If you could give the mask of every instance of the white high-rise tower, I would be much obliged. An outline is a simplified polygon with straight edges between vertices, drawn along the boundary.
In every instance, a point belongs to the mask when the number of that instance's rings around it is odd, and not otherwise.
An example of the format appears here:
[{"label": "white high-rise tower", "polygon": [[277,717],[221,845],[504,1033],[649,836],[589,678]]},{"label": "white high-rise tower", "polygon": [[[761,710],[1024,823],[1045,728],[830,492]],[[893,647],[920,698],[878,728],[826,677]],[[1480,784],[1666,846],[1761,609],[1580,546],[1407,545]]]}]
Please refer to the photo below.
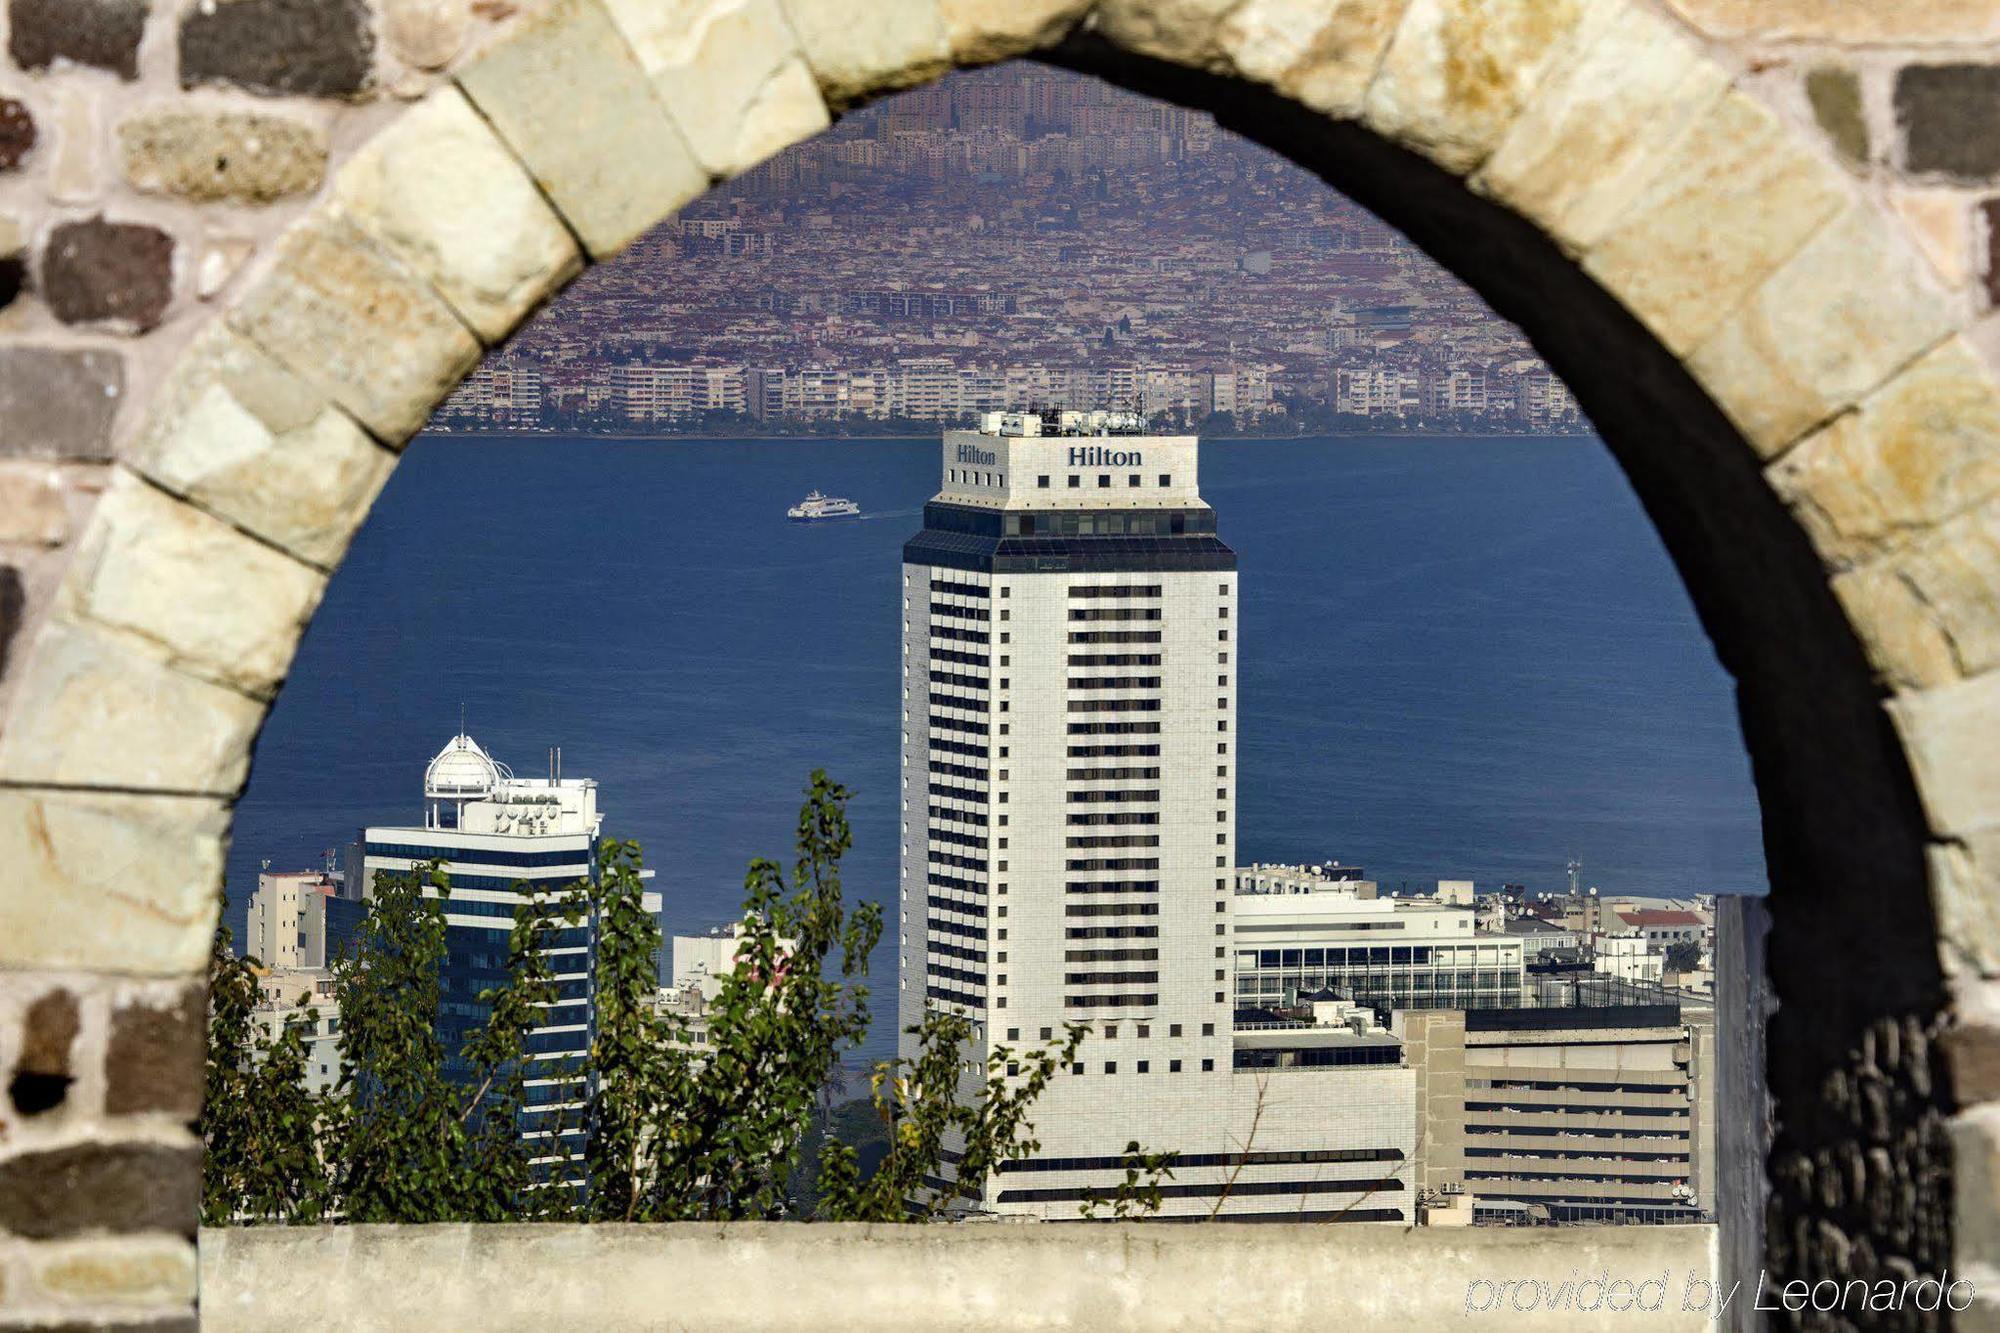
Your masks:
[{"label": "white high-rise tower", "polygon": [[[1302,1036],[1284,1051],[1311,1046],[1359,1084],[1312,1079],[1317,1114],[1282,1110],[1308,1088],[1237,1071],[1229,956],[1235,835],[1237,562],[1197,489],[1195,437],[1139,435],[1137,419],[1110,414],[997,415],[943,439],[943,485],[904,551],[899,1021],[906,1034],[928,1006],[955,1009],[975,1022],[980,1061],[994,1045],[1035,1046],[1077,1021],[1091,1028],[1078,1062],[1044,1094],[1033,1117],[1042,1152],[985,1183],[983,1205],[996,1211],[1073,1218],[1088,1190],[1120,1180],[1127,1141],[1182,1153],[1165,1213],[1206,1215],[1233,1171],[1229,1212],[1409,1222],[1410,1087],[1397,1039],[1363,1021]],[[1381,1093],[1376,1110],[1328,1127],[1326,1097],[1366,1089]]]}]

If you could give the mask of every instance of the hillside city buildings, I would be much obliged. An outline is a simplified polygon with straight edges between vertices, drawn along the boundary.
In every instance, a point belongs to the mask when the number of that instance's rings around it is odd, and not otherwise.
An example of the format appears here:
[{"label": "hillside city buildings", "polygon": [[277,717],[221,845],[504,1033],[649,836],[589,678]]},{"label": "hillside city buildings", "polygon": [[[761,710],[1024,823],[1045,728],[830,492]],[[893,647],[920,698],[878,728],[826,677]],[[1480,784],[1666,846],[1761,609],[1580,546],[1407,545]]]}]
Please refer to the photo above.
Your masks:
[{"label": "hillside city buildings", "polygon": [[1023,63],[963,73],[846,116],[829,131],[720,186],[612,264],[594,270],[468,379],[438,416],[441,429],[629,432],[886,430],[886,423],[968,424],[977,413],[1087,403],[1140,412],[1157,428],[1294,432],[1350,428],[1581,432],[1576,403],[1520,335],[1400,236],[1299,169],[1220,129],[1208,115],[1136,96],[1076,74]]}]

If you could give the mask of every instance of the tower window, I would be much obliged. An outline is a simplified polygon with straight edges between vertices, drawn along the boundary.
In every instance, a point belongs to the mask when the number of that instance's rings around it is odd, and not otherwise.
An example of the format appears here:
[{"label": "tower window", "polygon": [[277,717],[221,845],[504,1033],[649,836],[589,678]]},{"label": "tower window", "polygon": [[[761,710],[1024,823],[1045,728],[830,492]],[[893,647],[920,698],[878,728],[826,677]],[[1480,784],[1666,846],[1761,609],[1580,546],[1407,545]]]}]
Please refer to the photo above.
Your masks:
[{"label": "tower window", "polygon": [[1128,488],[1138,488],[1141,484],[1141,478],[1139,474],[1128,474]]},{"label": "tower window", "polygon": [[1158,482],[1159,486],[1163,488],[1171,486],[1172,482],[1170,474],[1160,474]]},{"label": "tower window", "polygon": [[1046,489],[1050,487],[1050,477],[1047,475],[1039,475],[1037,479],[1037,486],[1041,489]]},{"label": "tower window", "polygon": [[1099,474],[1097,481],[1099,489],[1109,488],[1111,484],[1111,478],[1109,474]]},{"label": "tower window", "polygon": [[1068,477],[1068,487],[1074,489],[1080,487],[1080,475],[1071,473]]}]

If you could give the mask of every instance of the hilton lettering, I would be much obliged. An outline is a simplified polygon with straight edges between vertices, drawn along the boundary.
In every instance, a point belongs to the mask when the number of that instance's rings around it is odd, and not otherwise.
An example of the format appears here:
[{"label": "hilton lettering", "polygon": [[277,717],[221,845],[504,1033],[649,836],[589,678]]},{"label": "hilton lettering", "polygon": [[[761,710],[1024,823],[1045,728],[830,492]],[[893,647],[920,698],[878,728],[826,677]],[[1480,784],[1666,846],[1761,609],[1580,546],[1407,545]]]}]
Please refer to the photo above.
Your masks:
[{"label": "hilton lettering", "polygon": [[1068,462],[1070,466],[1083,467],[1095,466],[1116,467],[1124,466],[1143,467],[1143,454],[1139,451],[1117,451],[1098,446],[1084,447],[1073,447],[1068,450]]},{"label": "hilton lettering", "polygon": [[979,465],[991,466],[997,464],[997,456],[992,452],[980,449],[969,444],[961,443],[957,451],[957,461]]}]

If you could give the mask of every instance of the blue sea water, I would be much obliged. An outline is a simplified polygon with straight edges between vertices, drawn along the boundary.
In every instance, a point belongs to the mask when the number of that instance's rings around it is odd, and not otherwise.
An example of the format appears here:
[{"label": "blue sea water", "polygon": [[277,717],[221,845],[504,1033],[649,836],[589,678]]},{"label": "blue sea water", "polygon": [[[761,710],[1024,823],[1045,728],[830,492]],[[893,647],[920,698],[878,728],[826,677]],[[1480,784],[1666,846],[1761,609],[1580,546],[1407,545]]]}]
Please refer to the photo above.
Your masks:
[{"label": "blue sea water", "polygon": [[[732,918],[750,856],[788,857],[799,793],[809,771],[821,766],[854,789],[849,894],[891,900],[895,881],[899,554],[937,480],[936,442],[628,442],[428,436],[415,441],[330,587],[260,741],[229,860],[230,918],[237,930],[261,860],[302,869],[366,824],[416,821],[424,764],[467,716],[470,732],[519,772],[540,774],[558,744],[566,775],[598,778],[608,834],[640,840],[659,875],[668,932],[693,932]],[[1241,563],[1239,848],[1244,858],[1359,862],[1388,887],[1450,877],[1558,889],[1571,855],[1606,893],[1763,892],[1759,819],[1730,689],[1661,545],[1605,449],[1590,439],[1349,439],[1203,444],[1201,485]],[[864,519],[814,526],[788,524],[783,511],[813,487],[861,502]],[[893,991],[893,941],[876,953],[878,996]],[[892,1017],[882,1012],[864,1057],[890,1054]]]}]

